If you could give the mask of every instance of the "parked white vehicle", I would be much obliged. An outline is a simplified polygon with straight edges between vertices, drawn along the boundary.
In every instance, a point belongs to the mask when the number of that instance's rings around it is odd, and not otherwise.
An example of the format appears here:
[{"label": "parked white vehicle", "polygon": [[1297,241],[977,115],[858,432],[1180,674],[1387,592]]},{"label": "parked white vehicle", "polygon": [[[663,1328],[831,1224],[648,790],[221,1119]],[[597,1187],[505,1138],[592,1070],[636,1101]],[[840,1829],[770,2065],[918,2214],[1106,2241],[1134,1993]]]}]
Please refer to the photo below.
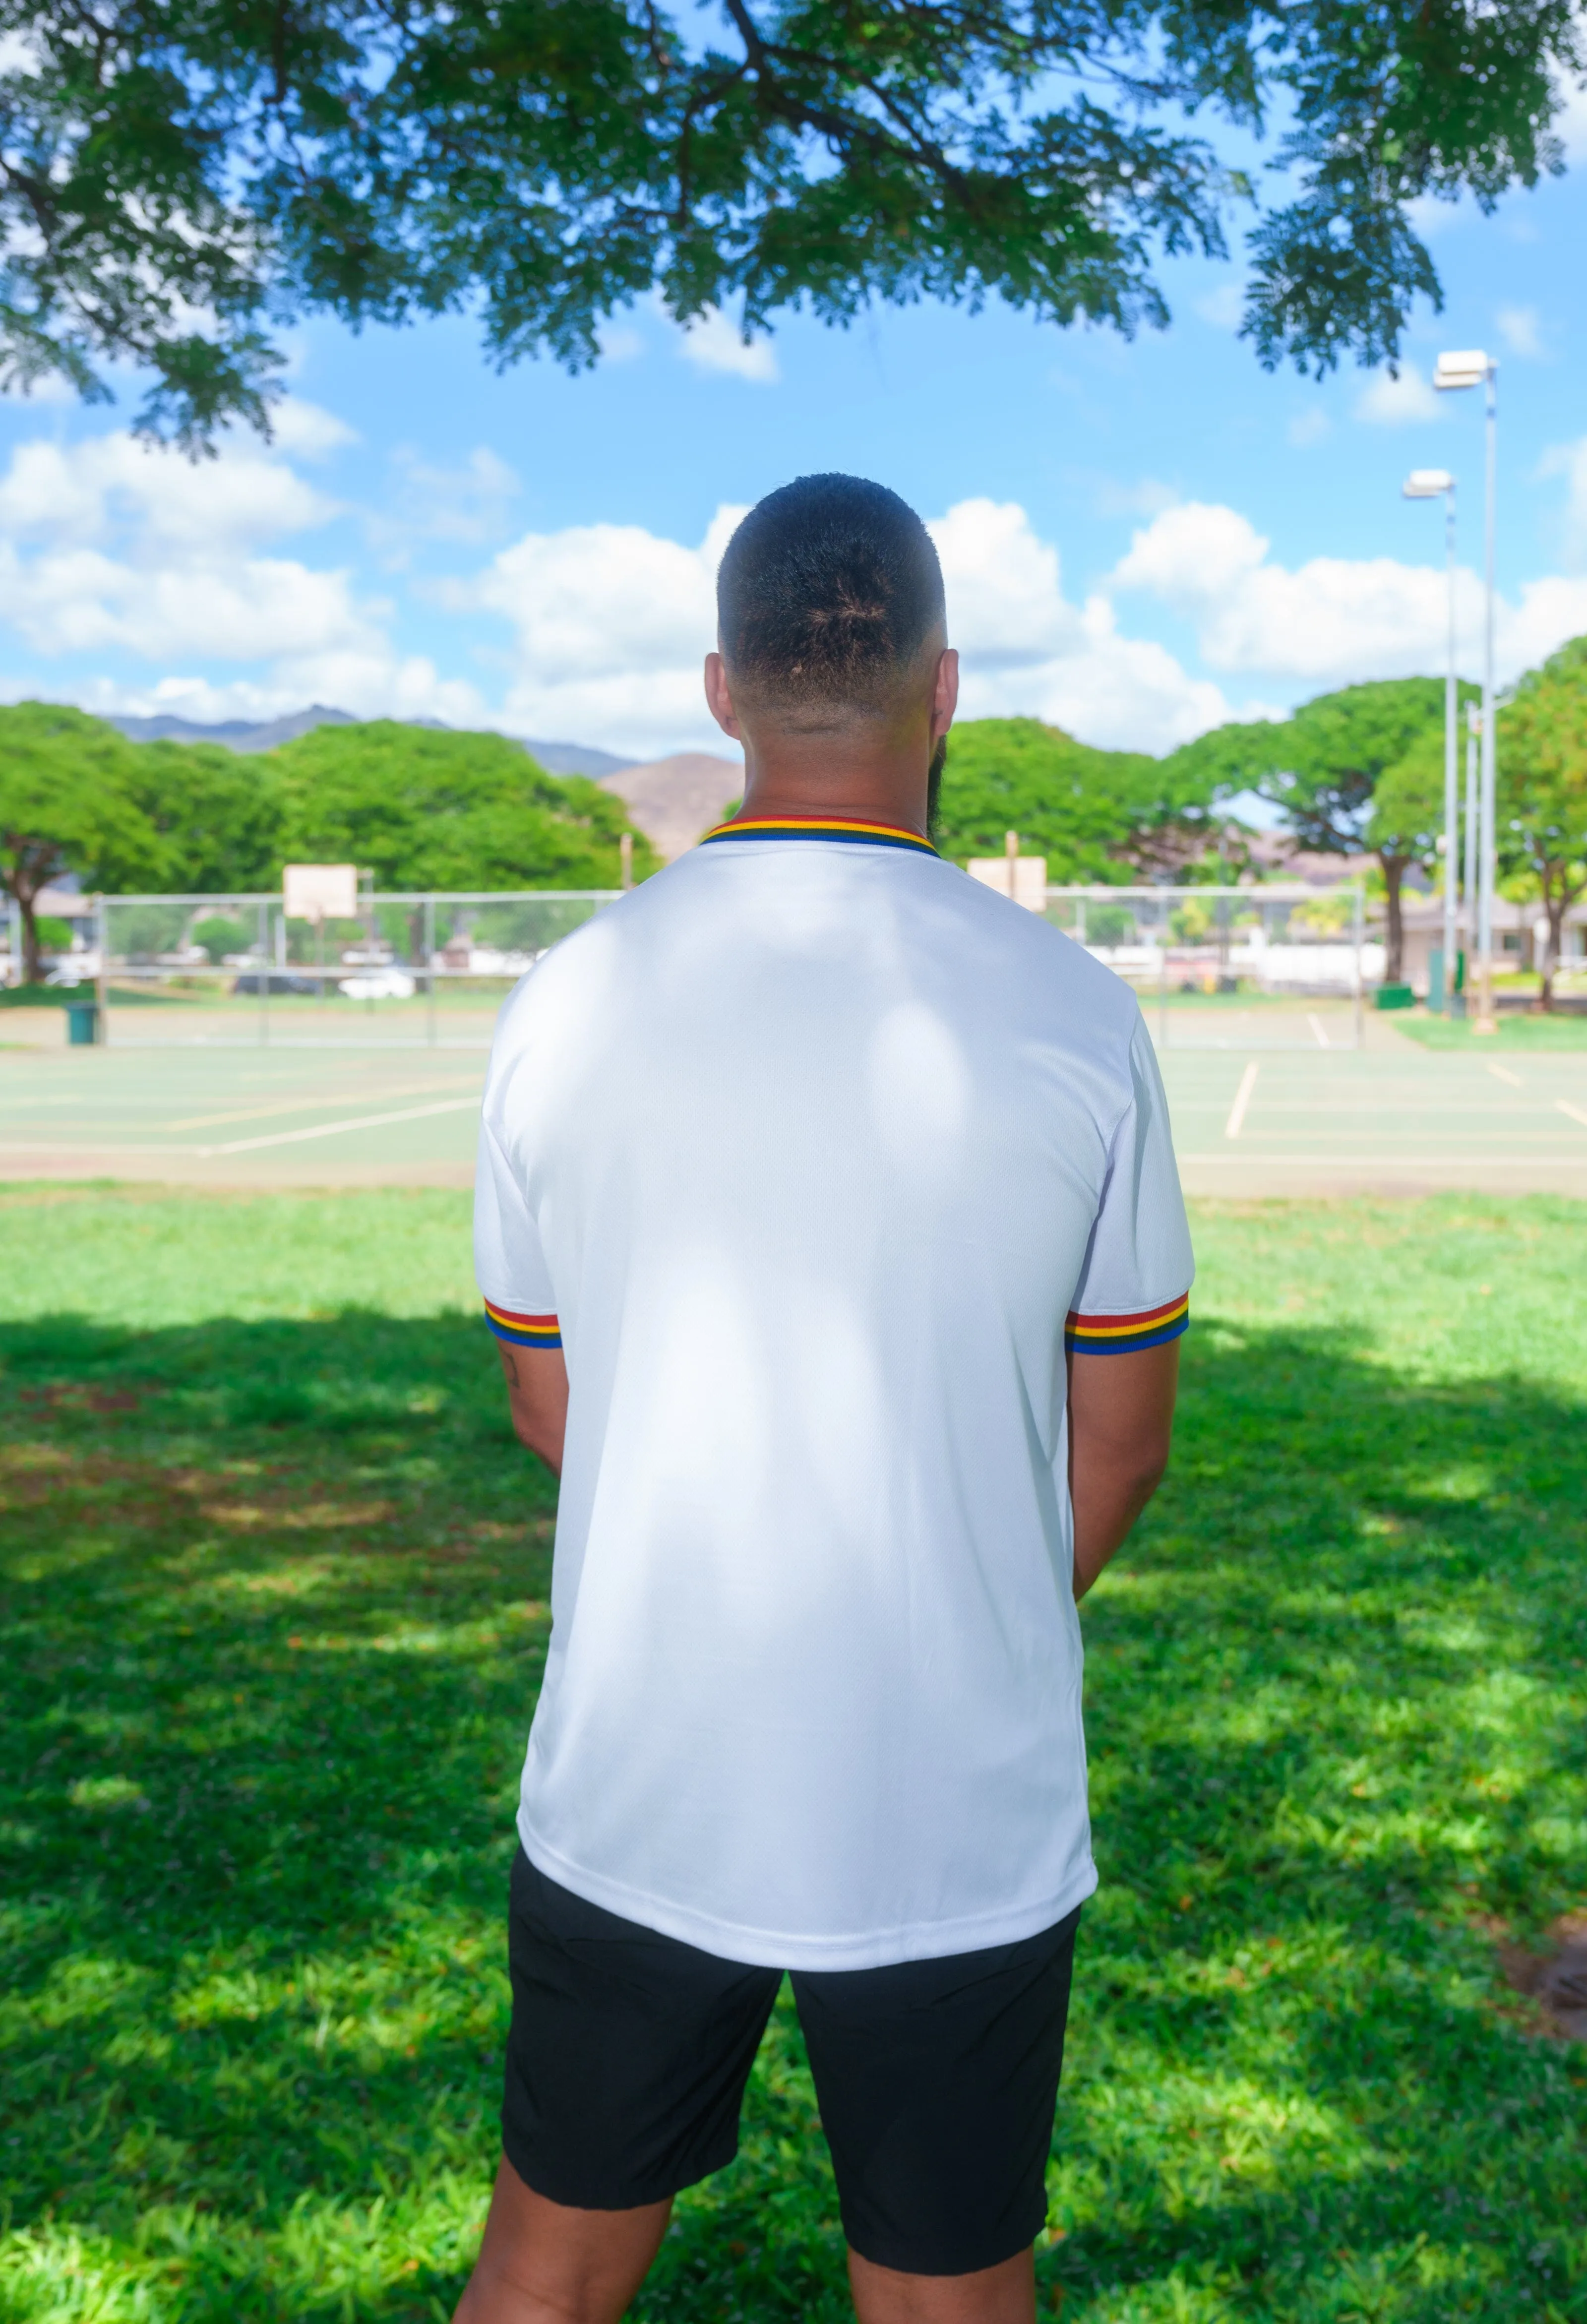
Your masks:
[{"label": "parked white vehicle", "polygon": [[349,999],[372,1001],[384,999],[406,1001],[414,997],[417,988],[416,980],[405,971],[393,967],[386,967],[340,980],[337,985],[338,991]]}]

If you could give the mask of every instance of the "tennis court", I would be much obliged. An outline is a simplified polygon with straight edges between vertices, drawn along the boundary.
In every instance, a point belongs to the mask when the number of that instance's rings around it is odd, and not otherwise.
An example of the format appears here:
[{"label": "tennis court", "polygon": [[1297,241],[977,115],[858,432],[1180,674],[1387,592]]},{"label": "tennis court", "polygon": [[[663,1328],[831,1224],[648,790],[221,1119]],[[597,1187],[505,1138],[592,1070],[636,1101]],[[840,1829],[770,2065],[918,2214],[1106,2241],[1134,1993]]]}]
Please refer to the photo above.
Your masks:
[{"label": "tennis court", "polygon": [[[56,1010],[26,1012],[48,1023],[51,1044],[0,1048],[0,1180],[104,1177],[212,1186],[462,1185],[470,1182],[484,1049],[68,1048]],[[1587,1049],[1431,1052],[1383,1019],[1368,1016],[1363,1047],[1275,1047],[1241,1040],[1243,1012],[1176,1010],[1162,1059],[1187,1192],[1239,1196],[1472,1189],[1587,1194]],[[0,1040],[13,1040],[22,1011],[0,1020]]]},{"label": "tennis court", "polygon": [[1167,1051],[1162,1059],[1186,1191],[1234,1196],[1415,1193],[1453,1189],[1587,1195],[1587,1049],[1431,1051],[1379,1019],[1370,1018],[1360,1051]]}]

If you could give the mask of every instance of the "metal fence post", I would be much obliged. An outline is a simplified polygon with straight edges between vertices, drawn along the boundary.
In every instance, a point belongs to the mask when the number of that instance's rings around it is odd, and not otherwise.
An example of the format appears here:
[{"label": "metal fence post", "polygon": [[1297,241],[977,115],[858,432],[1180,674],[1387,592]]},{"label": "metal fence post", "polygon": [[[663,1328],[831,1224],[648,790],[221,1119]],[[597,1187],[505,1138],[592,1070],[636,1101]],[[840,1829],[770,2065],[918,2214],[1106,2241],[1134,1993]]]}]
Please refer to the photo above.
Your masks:
[{"label": "metal fence post", "polygon": [[109,1038],[107,957],[108,936],[106,906],[103,894],[97,892],[93,897],[97,967],[95,982],[97,1009],[96,1038],[99,1045],[107,1047]]},{"label": "metal fence post", "polygon": [[425,985],[427,1001],[427,1040],[429,1046],[436,1047],[438,1039],[434,960],[436,927],[434,894],[429,894],[424,899]]},{"label": "metal fence post", "polygon": [[1359,883],[1354,890],[1353,1002],[1354,1047],[1359,1049],[1363,1045],[1364,1032],[1362,950],[1364,939],[1364,890]]},{"label": "metal fence post", "polygon": [[260,1046],[267,1046],[269,1038],[269,990],[270,961],[268,901],[262,898],[257,908],[257,953],[260,964],[258,988],[260,1001],[258,1038]]}]

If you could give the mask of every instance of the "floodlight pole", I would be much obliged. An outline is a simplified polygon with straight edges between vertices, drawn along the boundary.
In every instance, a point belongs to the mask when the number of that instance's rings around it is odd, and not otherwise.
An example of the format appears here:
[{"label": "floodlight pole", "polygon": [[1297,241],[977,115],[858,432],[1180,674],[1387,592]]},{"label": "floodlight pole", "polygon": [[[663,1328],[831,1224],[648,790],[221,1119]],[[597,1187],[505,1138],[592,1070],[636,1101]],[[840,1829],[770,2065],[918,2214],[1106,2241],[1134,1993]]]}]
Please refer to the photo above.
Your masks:
[{"label": "floodlight pole", "polygon": [[1463,869],[1464,926],[1467,946],[1474,958],[1476,945],[1476,907],[1480,798],[1479,780],[1479,740],[1482,720],[1479,705],[1468,702],[1465,780],[1465,815]]},{"label": "floodlight pole", "polygon": [[1473,1031],[1485,1035],[1498,1032],[1493,1002],[1493,919],[1497,853],[1496,833],[1495,595],[1497,419],[1497,364],[1490,363],[1486,374],[1485,610],[1481,753],[1481,861],[1480,869],[1478,1013]]},{"label": "floodlight pole", "polygon": [[1482,349],[1440,353],[1435,373],[1434,387],[1442,391],[1460,391],[1481,384],[1485,391],[1485,596],[1481,733],[1481,774],[1477,881],[1477,1012],[1473,1031],[1479,1035],[1497,1032],[1493,1006],[1493,908],[1496,877],[1496,725],[1494,708],[1496,479],[1497,454],[1497,363]]},{"label": "floodlight pole", "polygon": [[1455,486],[1453,478],[1446,494],[1447,660],[1445,691],[1445,744],[1444,908],[1444,1014],[1453,1018],[1453,991],[1457,950],[1457,896],[1459,863],[1457,618],[1456,614],[1456,516]]},{"label": "floodlight pole", "polygon": [[107,1047],[109,1038],[108,1012],[108,918],[103,892],[97,892],[92,899],[96,923],[97,965],[96,979],[96,1038],[100,1045]]},{"label": "floodlight pole", "polygon": [[1447,1014],[1453,1016],[1453,982],[1456,945],[1456,892],[1459,867],[1456,621],[1456,571],[1455,478],[1445,470],[1414,470],[1402,489],[1405,497],[1414,499],[1444,498],[1445,507],[1446,644],[1444,763],[1444,835],[1443,1001]]}]

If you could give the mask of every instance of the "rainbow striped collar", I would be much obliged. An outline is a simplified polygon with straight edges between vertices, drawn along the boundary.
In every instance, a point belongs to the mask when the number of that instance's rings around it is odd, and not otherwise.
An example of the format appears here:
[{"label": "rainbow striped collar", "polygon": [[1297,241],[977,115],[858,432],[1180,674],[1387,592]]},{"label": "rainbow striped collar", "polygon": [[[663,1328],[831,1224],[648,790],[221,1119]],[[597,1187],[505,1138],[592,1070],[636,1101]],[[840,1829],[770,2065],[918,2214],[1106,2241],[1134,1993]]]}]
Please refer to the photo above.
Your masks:
[{"label": "rainbow striped collar", "polygon": [[905,828],[880,822],[814,816],[740,816],[714,828],[704,835],[701,845],[727,841],[785,840],[830,842],[893,848],[936,856],[937,851],[928,841]]}]

